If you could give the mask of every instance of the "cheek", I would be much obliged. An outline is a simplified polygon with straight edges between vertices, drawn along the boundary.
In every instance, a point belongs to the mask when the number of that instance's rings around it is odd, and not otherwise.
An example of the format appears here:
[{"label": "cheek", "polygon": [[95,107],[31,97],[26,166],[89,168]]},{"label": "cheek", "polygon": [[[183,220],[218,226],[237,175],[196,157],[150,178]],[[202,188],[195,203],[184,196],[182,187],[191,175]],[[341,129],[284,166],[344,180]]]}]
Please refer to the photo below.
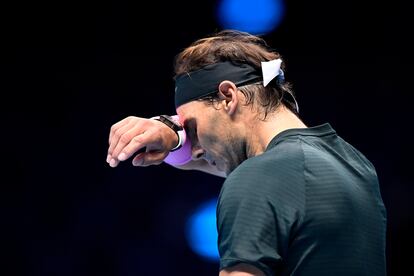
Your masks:
[{"label": "cheek", "polygon": [[209,132],[203,131],[204,130],[199,128],[197,131],[197,134],[194,134],[195,141],[199,144],[199,146],[208,151],[210,151],[211,150],[212,142],[211,136]]},{"label": "cheek", "polygon": [[214,152],[221,151],[223,147],[223,143],[224,141],[219,128],[217,124],[217,118],[210,117],[206,120],[200,120],[198,126],[197,130],[197,134],[200,144],[205,150]]},{"label": "cheek", "polygon": [[210,152],[216,155],[219,154],[223,154],[223,149],[224,151],[225,147],[223,143],[224,141],[218,136],[211,132],[203,136],[201,135],[199,136],[200,140],[200,145],[208,152]]}]

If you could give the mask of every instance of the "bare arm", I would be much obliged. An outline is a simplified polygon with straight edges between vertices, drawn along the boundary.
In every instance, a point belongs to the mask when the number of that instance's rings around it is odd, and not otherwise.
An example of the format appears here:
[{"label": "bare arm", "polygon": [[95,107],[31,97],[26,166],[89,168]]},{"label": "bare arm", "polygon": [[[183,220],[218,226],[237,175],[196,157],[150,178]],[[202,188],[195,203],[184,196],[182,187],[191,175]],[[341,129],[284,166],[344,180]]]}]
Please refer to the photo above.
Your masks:
[{"label": "bare arm", "polygon": [[225,172],[217,170],[217,168],[213,166],[210,165],[206,160],[201,159],[197,160],[193,160],[188,163],[184,165],[178,166],[173,166],[179,169],[186,170],[196,170],[200,171],[217,176],[221,177],[226,178],[226,176]]},{"label": "bare arm", "polygon": [[265,276],[265,275],[262,271],[255,267],[251,265],[245,264],[239,264],[234,266],[220,271],[219,276]]},{"label": "bare arm", "polygon": [[[121,162],[133,157],[132,164],[136,166],[160,165],[167,156],[172,148],[178,143],[178,138],[174,131],[163,123],[156,120],[149,119],[132,116],[130,116],[114,124],[111,128],[109,136],[109,144],[107,161],[111,167],[116,167]],[[218,176],[225,177],[224,173],[219,171],[214,167],[210,165],[204,160],[194,160],[182,166],[173,166],[184,170],[197,170]],[[142,149],[147,149],[143,153]]]},{"label": "bare arm", "polygon": [[113,125],[111,128],[108,141],[109,143],[107,161],[111,167],[116,167],[120,161],[124,161],[133,156],[132,164],[135,166],[146,166],[156,164],[160,164],[178,141],[175,132],[161,122],[154,120],[138,117],[130,116]]}]

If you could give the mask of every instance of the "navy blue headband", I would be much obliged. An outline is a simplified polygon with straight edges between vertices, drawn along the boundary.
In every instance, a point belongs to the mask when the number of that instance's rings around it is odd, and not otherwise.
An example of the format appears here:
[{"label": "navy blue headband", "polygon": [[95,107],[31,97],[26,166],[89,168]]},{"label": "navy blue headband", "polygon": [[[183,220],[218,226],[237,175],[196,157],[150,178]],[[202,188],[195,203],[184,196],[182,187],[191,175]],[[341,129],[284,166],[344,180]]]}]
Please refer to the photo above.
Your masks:
[{"label": "navy blue headband", "polygon": [[[176,108],[191,101],[203,98],[203,97],[217,93],[219,84],[224,80],[232,81],[235,85],[240,86],[257,82],[263,80],[263,85],[266,86],[270,83],[272,79],[275,79],[277,84],[282,84],[285,80],[283,70],[280,69],[281,60],[279,59],[261,63],[262,67],[262,72],[260,72],[251,66],[243,63],[238,64],[230,61],[221,62],[208,65],[198,70],[178,76],[175,80],[175,104]],[[288,94],[295,106],[296,112],[299,112],[299,108],[295,97],[289,92]]]},{"label": "navy blue headband", "polygon": [[236,64],[229,61],[208,65],[198,70],[178,76],[175,81],[175,104],[176,108],[183,104],[194,100],[199,99],[217,92],[219,84],[224,80],[230,80],[238,86],[247,84],[262,80],[262,73],[248,64]]}]

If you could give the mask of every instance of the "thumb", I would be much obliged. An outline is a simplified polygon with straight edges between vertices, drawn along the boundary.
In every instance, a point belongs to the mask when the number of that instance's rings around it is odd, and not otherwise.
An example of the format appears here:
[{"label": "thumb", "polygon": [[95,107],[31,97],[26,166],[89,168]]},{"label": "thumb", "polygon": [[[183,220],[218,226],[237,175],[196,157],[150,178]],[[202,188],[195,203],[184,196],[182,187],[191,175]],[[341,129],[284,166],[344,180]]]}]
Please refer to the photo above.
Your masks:
[{"label": "thumb", "polygon": [[136,156],[133,160],[132,162],[134,166],[143,166],[158,165],[162,163],[167,156],[169,152],[150,151],[149,152],[141,153]]}]

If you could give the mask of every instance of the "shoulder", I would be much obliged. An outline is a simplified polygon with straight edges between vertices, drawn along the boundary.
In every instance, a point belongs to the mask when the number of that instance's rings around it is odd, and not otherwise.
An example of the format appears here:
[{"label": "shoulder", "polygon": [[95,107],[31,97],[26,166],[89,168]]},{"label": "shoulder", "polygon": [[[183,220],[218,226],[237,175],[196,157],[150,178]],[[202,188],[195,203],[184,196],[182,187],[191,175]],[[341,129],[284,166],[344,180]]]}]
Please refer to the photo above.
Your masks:
[{"label": "shoulder", "polygon": [[266,275],[274,275],[273,270],[286,254],[290,235],[303,220],[305,213],[305,188],[303,168],[303,155],[300,141],[288,139],[269,149],[261,155],[248,159],[236,168],[227,178],[223,186],[218,200],[217,211],[218,242],[221,259],[220,264],[221,268],[229,267],[238,263],[249,263],[267,272]]}]

